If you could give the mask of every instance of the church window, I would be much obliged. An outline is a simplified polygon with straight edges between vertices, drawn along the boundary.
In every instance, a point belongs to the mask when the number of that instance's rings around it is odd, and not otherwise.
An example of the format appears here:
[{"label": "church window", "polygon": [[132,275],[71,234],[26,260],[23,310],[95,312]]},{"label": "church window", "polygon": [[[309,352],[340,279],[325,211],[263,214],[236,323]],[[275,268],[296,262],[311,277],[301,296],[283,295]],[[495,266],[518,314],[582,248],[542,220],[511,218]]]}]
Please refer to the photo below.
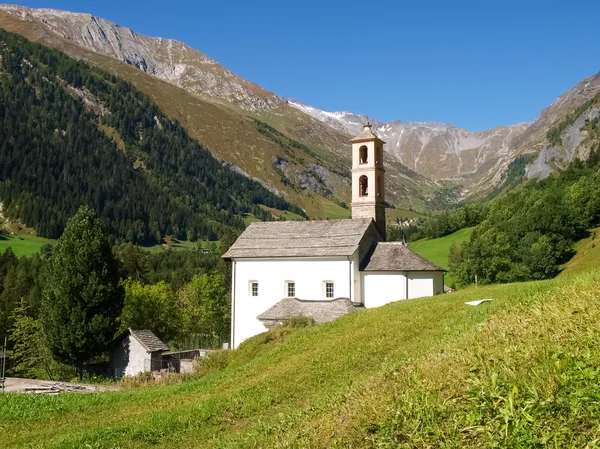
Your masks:
[{"label": "church window", "polygon": [[368,163],[368,150],[367,146],[364,145],[359,148],[359,160],[360,164],[364,164]]},{"label": "church window", "polygon": [[286,283],[286,287],[287,297],[291,298],[295,298],[296,297],[295,282],[293,281],[287,281]]},{"label": "church window", "polygon": [[259,285],[257,281],[251,281],[250,284],[250,295],[254,297],[258,297],[259,289],[258,291]]},{"label": "church window", "polygon": [[326,281],[325,284],[325,297],[328,298],[334,298],[334,283],[329,281]]},{"label": "church window", "polygon": [[359,178],[359,196],[367,196],[368,194],[368,177],[364,175]]},{"label": "church window", "polygon": [[383,184],[381,176],[378,176],[377,181],[377,197],[381,197],[382,196],[383,188]]},{"label": "church window", "polygon": [[379,164],[383,164],[383,147],[381,146],[377,148],[376,153],[376,163]]}]

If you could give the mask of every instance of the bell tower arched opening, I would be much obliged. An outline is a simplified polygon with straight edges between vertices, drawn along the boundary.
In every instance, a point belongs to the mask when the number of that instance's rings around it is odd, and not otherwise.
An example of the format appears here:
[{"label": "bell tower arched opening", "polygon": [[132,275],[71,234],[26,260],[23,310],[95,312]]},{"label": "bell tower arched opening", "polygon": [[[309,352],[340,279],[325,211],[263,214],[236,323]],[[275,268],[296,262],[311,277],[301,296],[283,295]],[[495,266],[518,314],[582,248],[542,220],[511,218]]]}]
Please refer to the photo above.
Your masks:
[{"label": "bell tower arched opening", "polygon": [[367,164],[368,162],[368,148],[366,145],[362,145],[359,149],[359,163],[362,164]]},{"label": "bell tower arched opening", "polygon": [[366,175],[362,175],[359,179],[359,196],[362,197],[368,196],[368,178]]}]

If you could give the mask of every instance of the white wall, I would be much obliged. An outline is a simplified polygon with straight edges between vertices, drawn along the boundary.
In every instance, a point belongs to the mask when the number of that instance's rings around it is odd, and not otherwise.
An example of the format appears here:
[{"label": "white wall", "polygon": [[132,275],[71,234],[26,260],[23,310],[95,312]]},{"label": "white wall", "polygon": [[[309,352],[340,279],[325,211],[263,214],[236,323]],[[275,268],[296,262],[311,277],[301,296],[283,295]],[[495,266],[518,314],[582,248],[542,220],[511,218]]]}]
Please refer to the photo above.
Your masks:
[{"label": "white wall", "polygon": [[406,299],[406,279],[405,274],[393,272],[363,272],[364,300],[364,307],[369,308],[378,307],[386,304],[390,302]]},{"label": "white wall", "polygon": [[410,299],[428,296],[433,296],[444,292],[443,285],[443,279],[444,275],[443,272],[408,272],[409,282],[409,299]]},{"label": "white wall", "polygon": [[116,378],[120,378],[126,376],[133,376],[151,369],[150,364],[151,354],[147,352],[145,348],[134,338],[128,335],[120,341],[118,346],[113,354],[113,368]]},{"label": "white wall", "polygon": [[444,293],[444,277],[445,273],[441,272],[436,272],[432,275],[434,276],[434,293],[435,295]]},{"label": "white wall", "polygon": [[363,272],[363,294],[365,307],[369,308],[382,306],[390,302],[406,299],[406,275],[408,275],[408,299],[432,296],[443,293],[443,272]]},{"label": "white wall", "polygon": [[[287,296],[286,281],[294,281],[296,288],[296,297],[305,300],[326,300],[324,290],[323,281],[334,281],[334,298],[351,298],[351,288],[353,264],[346,258],[329,259],[292,258],[288,259],[247,259],[234,261],[233,270],[233,284],[232,345],[235,349],[243,340],[267,330],[256,317]],[[250,296],[250,281],[258,281],[259,287],[259,297]]]}]

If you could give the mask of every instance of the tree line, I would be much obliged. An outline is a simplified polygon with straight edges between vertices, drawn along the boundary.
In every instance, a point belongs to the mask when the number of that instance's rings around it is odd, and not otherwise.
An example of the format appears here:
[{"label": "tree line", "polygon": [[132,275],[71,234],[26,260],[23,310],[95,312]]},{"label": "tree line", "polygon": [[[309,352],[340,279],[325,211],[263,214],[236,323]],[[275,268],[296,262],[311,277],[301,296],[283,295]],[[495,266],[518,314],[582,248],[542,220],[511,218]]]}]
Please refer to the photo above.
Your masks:
[{"label": "tree line", "polygon": [[460,285],[472,284],[476,275],[479,283],[499,283],[551,278],[559,273],[561,265],[574,255],[574,243],[586,236],[589,229],[600,224],[600,147],[596,147],[585,162],[577,160],[567,169],[555,177],[525,185],[492,202],[484,219],[474,230],[470,239],[459,247],[450,248],[450,268]]},{"label": "tree line", "polygon": [[151,330],[173,349],[186,348],[190,345],[205,344],[216,345],[229,340],[229,269],[217,254],[191,250],[177,252],[168,250],[153,255],[133,244],[121,244],[111,247],[105,222],[84,205],[71,220],[55,247],[46,246],[36,256],[19,258],[9,249],[0,255],[0,334],[9,336],[9,372],[14,375],[41,378],[70,379],[75,371],[80,379],[83,375],[85,364],[93,362],[106,362],[114,337],[128,328]]},{"label": "tree line", "polygon": [[[304,212],[268,190],[259,183],[237,173],[214,158],[209,151],[190,138],[178,122],[169,120],[149,98],[128,83],[109,73],[0,29],[1,62],[0,69],[0,198],[7,216],[20,219],[42,236],[56,238],[61,235],[67,220],[84,203],[106,220],[111,235],[121,241],[144,244],[158,243],[167,234],[182,239],[217,239],[224,233],[244,229],[243,215],[252,214],[264,221],[273,217],[259,205],[292,211],[306,217]],[[121,149],[115,142],[115,137],[124,145]]]}]

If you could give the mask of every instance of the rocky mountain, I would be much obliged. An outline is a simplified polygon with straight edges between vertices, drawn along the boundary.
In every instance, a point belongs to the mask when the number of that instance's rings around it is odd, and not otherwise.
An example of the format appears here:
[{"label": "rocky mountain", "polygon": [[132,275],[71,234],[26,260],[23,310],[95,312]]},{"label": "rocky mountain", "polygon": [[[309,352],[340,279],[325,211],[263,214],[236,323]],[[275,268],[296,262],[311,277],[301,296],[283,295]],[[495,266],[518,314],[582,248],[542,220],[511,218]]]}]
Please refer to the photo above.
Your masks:
[{"label": "rocky mountain", "polygon": [[150,37],[136,33],[130,29],[91,15],[50,9],[33,9],[15,5],[3,4],[0,8],[24,20],[41,22],[56,34],[82,47],[100,54],[112,57],[127,63],[168,82],[197,94],[225,100],[248,110],[264,110],[273,107],[279,100],[277,96],[234,74],[204,54],[176,40]]},{"label": "rocky mountain", "polygon": [[353,136],[360,134],[364,125],[368,120],[376,129],[384,124],[367,116],[346,111],[332,112],[323,111],[293,99],[286,99],[287,104],[309,115],[333,128]]},{"label": "rocky mountain", "polygon": [[[290,106],[273,94],[235,75],[208,57],[179,42],[143,36],[105,20],[88,15],[46,9],[40,10],[11,5],[0,5],[0,27],[22,35],[33,41],[61,50],[69,55],[114,73],[147,94],[172,119],[178,120],[189,134],[234,170],[262,183],[265,187],[303,209],[311,218],[348,217],[350,212],[342,206],[350,201],[350,150],[347,134],[334,129]],[[388,166],[387,198],[395,207],[419,210],[438,187],[435,183],[409,169],[396,160],[390,160]]]},{"label": "rocky mountain", "polygon": [[409,168],[434,180],[447,180],[456,182],[462,187],[464,196],[483,194],[502,184],[511,163],[520,156],[527,156],[528,163],[524,174],[526,179],[538,178],[542,179],[550,175],[554,170],[564,168],[576,158],[586,159],[591,147],[599,142],[594,130],[600,116],[600,73],[582,81],[561,96],[538,116],[534,122],[498,127],[478,132],[472,132],[445,124],[430,122],[410,122],[396,121],[385,123],[352,112],[331,112],[323,111],[294,100],[287,100],[288,104],[334,128],[350,134],[354,133],[367,121],[371,121],[379,136],[387,142],[386,150]]},{"label": "rocky mountain", "polygon": [[558,143],[547,141],[548,132],[596,94],[600,85],[598,75],[586,80],[562,96],[530,124],[525,123],[472,132],[445,124],[429,122],[414,123],[399,121],[384,123],[360,114],[322,111],[295,100],[286,100],[234,74],[207,56],[178,41],[144,36],[106,20],[89,15],[46,9],[33,9],[12,5],[0,5],[0,26],[114,72],[145,92],[172,118],[180,121],[189,133],[225,163],[301,207],[312,217],[347,216],[348,212],[338,206],[350,198],[348,137],[358,133],[365,121],[370,120],[379,134],[386,142],[388,173],[387,196],[396,207],[419,210],[439,192],[451,185],[464,196],[484,196],[502,184],[513,161],[520,156],[528,155],[527,177],[544,177],[578,155],[585,156],[590,139],[577,127],[595,119],[597,112],[591,111],[579,121],[572,120],[567,138]]},{"label": "rocky mountain", "polygon": [[322,111],[294,100],[288,100],[288,104],[335,128],[351,134],[356,133],[366,121],[371,121],[378,135],[387,143],[386,150],[403,164],[421,174],[435,180],[456,180],[464,182],[479,173],[490,171],[500,159],[507,159],[517,152],[515,142],[527,128],[529,124],[525,123],[509,126],[504,126],[478,132],[471,132],[446,124],[431,122],[410,122],[396,121],[385,123],[360,115],[349,112],[330,112]]}]

